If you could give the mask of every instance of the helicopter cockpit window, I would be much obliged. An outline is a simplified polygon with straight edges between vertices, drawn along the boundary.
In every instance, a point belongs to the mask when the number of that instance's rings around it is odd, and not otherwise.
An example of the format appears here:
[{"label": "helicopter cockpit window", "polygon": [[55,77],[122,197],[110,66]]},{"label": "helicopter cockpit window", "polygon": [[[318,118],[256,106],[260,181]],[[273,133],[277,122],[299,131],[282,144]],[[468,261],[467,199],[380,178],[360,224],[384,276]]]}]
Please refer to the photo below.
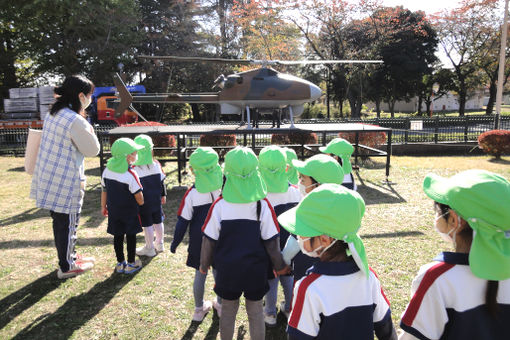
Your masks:
[{"label": "helicopter cockpit window", "polygon": [[277,74],[277,72],[271,69],[267,69],[267,75],[270,76],[276,76]]}]

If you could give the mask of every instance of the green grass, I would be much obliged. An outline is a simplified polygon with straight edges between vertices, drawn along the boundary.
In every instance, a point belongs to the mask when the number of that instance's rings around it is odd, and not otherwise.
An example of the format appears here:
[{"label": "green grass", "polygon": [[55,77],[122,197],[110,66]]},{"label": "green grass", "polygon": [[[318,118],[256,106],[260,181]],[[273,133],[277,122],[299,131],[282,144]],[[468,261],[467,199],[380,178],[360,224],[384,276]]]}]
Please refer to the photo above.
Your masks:
[{"label": "green grass", "polygon": [[[92,271],[74,279],[63,281],[56,279],[57,264],[49,213],[36,208],[29,198],[30,176],[23,172],[23,158],[0,157],[0,248],[2,252],[0,259],[0,338],[31,339],[112,339],[218,339],[218,318],[209,314],[201,324],[190,323],[193,307],[192,286],[194,271],[185,265],[187,243],[183,242],[174,255],[167,251],[150,260],[144,258],[144,268],[133,277],[113,273],[115,258],[111,236],[106,233],[106,219],[100,214],[99,201],[100,194],[98,158],[87,159],[87,191],[79,230],[78,251],[96,256],[97,263]],[[475,157],[393,157],[390,181],[386,183],[383,164],[371,162],[360,168],[357,178],[360,193],[368,204],[360,232],[366,246],[370,265],[378,273],[386,293],[392,304],[393,318],[396,326],[408,300],[411,282],[419,267],[427,262],[441,250],[448,248],[434,232],[432,204],[421,191],[422,179],[430,170],[442,175],[451,175],[461,170],[472,168],[490,169],[510,179],[509,158],[496,162],[486,157]],[[175,162],[164,166],[168,174],[169,198],[165,207],[166,245],[171,241],[179,203],[184,192],[184,188],[174,188],[176,181]],[[248,323],[243,305],[237,316],[237,339],[248,339]],[[267,331],[267,339],[285,339],[283,318],[279,316],[278,328]],[[213,281],[210,276],[207,281],[206,298],[213,299]],[[185,175],[184,184],[191,184],[192,178]],[[138,239],[139,246],[143,243],[141,233]]]}]

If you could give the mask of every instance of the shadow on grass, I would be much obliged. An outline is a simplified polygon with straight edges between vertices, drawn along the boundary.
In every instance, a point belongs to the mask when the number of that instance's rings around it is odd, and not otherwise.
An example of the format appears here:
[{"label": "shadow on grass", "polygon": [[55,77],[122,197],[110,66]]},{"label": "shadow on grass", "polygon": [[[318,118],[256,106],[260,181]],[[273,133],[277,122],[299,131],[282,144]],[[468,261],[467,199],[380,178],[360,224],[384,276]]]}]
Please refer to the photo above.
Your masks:
[{"label": "shadow on grass", "polygon": [[23,212],[0,220],[0,227],[4,226],[8,226],[12,224],[19,223],[42,218],[49,217],[49,212],[45,210],[33,207]]},{"label": "shadow on grass", "polygon": [[237,333],[237,338],[235,339],[239,340],[243,340],[244,339],[246,334],[247,334],[246,329],[245,331],[244,326],[240,325],[242,326],[239,326]]},{"label": "shadow on grass", "polygon": [[[28,240],[15,240],[5,241],[0,242],[0,249],[30,248],[39,247],[54,247],[54,239]],[[84,238],[80,238],[78,235],[77,245],[78,247],[83,246],[97,246],[110,245],[114,243],[112,237],[102,237]]]},{"label": "shadow on grass", "polygon": [[510,164],[510,160],[492,158],[492,159],[489,160],[489,162],[499,164],[508,165]]},{"label": "shadow on grass", "polygon": [[[54,239],[26,240],[21,240],[17,239],[17,240],[4,241],[0,242],[0,249],[32,248],[39,247],[54,247]],[[104,237],[80,238],[78,234],[77,247],[88,246],[100,246],[113,245],[113,237],[109,235]],[[143,234],[141,232],[137,238],[137,243],[144,242]]]},{"label": "shadow on grass", "polygon": [[57,277],[56,271],[54,271],[36,280],[6,297],[0,300],[0,306],[2,306],[0,313],[0,329],[4,328],[9,322],[38,302],[41,299],[52,291],[59,287],[63,280],[59,280]]},{"label": "shadow on grass", "polygon": [[405,232],[394,232],[390,233],[370,234],[364,234],[360,235],[365,239],[370,238],[387,238],[404,237],[419,236],[424,235],[424,233],[416,231],[409,231]]},{"label": "shadow on grass", "polygon": [[284,315],[283,313],[279,312],[277,316],[277,323],[275,327],[267,327],[267,324],[266,326],[266,330],[265,339],[268,340],[276,340],[287,339],[286,326],[287,328],[287,319]]},{"label": "shadow on grass", "polygon": [[219,332],[219,318],[217,313],[216,310],[213,310],[213,313],[212,322],[208,331],[204,338],[206,340],[214,340],[216,339]]},{"label": "shadow on grass", "polygon": [[85,170],[85,175],[88,176],[101,176],[100,169],[100,168],[98,165],[97,167],[91,168]]},{"label": "shadow on grass", "polygon": [[25,170],[24,166],[22,167],[17,167],[6,170],[9,172],[24,172]]},{"label": "shadow on grass", "polygon": [[[99,313],[121,289],[133,279],[143,269],[131,275],[127,275],[114,273],[107,279],[98,283],[87,292],[70,298],[53,313],[42,315],[23,329],[15,336],[11,339],[68,339],[77,330]],[[143,262],[144,266],[148,265],[153,258],[146,258]]]},{"label": "shadow on grass", "polygon": [[[359,156],[358,160],[358,164],[357,167],[363,167],[363,168],[376,170],[377,169],[384,169],[386,166],[386,160],[382,162],[381,161],[377,161],[372,158],[364,156]],[[382,159],[382,157],[378,157],[378,159]]]},{"label": "shadow on grass", "polygon": [[[214,309],[212,320],[212,322],[207,333],[204,338],[206,340],[213,340],[217,338],[217,334],[219,333],[219,318],[215,310]],[[191,321],[190,325],[187,330],[185,334],[182,336],[181,340],[189,340],[193,339],[195,334],[199,327],[201,323],[196,321]]]},{"label": "shadow on grass", "polygon": [[375,204],[396,204],[406,202],[406,200],[393,188],[392,184],[387,182],[383,185],[378,184],[374,182],[368,181],[366,182],[372,185],[368,186],[359,176],[358,178],[359,182],[357,190],[365,201],[366,205]]}]

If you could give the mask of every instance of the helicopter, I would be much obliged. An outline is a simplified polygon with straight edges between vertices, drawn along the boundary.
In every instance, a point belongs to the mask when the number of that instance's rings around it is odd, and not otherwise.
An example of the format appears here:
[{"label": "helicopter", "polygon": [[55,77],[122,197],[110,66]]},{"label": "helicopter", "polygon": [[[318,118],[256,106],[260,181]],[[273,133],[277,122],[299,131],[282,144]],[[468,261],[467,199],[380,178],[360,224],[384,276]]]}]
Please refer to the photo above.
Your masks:
[{"label": "helicopter", "polygon": [[180,62],[212,62],[259,65],[259,68],[233,74],[226,76],[222,74],[214,82],[213,87],[220,89],[216,92],[186,93],[149,93],[141,95],[132,95],[128,90],[123,80],[117,73],[114,77],[114,83],[119,94],[120,102],[115,113],[116,117],[121,115],[128,108],[136,112],[131,103],[184,103],[217,104],[220,108],[220,113],[226,115],[237,114],[246,115],[247,129],[252,129],[251,122],[250,110],[259,110],[263,112],[280,109],[287,109],[289,113],[290,128],[294,128],[294,117],[301,115],[304,110],[304,104],[317,100],[322,94],[320,87],[304,79],[292,75],[279,72],[272,68],[271,65],[325,64],[335,64],[342,63],[347,64],[382,63],[382,60],[301,60],[295,61],[234,59],[197,57],[163,56],[150,56],[142,55],[137,57],[143,59]]}]

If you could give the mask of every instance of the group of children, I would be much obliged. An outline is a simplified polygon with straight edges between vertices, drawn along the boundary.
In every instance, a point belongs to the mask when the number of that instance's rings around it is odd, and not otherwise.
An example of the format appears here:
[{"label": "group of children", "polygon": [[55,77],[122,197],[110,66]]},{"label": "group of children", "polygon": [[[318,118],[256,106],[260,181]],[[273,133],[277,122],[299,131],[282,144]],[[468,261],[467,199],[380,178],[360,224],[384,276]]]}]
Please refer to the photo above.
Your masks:
[{"label": "group of children", "polygon": [[[374,333],[380,339],[397,339],[389,305],[376,274],[369,266],[363,242],[358,235],[365,209],[364,199],[357,192],[349,158],[353,151],[352,144],[337,137],[320,150],[320,154],[300,162],[292,149],[270,146],[263,148],[258,156],[249,148],[237,147],[226,154],[222,170],[217,153],[212,148],[198,147],[190,157],[190,167],[196,181],[183,197],[170,250],[174,253],[188,230],[189,236],[187,265],[195,269],[193,288],[195,302],[194,321],[201,321],[213,307],[220,317],[220,339],[232,339],[240,296],[244,295],[251,339],[265,339],[265,327],[276,324],[278,282],[282,285],[284,298],[278,309],[287,317],[289,339],[373,339]],[[402,317],[400,339],[510,339],[510,330],[503,323],[510,318],[510,183],[501,176],[482,170],[463,171],[450,179],[428,174],[423,185],[424,192],[435,202],[436,216],[435,227],[442,237],[453,244],[455,251],[444,253],[420,270],[412,285],[413,296]],[[113,234],[118,272],[132,273],[142,266],[135,258],[135,234],[144,228],[146,244],[138,254],[152,256],[150,249],[162,250],[161,204],[166,194],[163,183],[164,174],[151,158],[140,155],[153,145],[121,138],[112,145],[112,156],[103,175],[102,184],[106,191],[102,197],[103,214],[108,214],[108,232]],[[203,299],[207,272],[212,267],[216,299],[212,302]],[[128,259],[126,263],[122,252],[124,235],[127,239]],[[150,228],[156,228],[156,246],[151,246],[155,235]],[[150,184],[144,182],[144,178],[151,178]]]},{"label": "group of children", "polygon": [[[119,273],[131,274],[142,268],[142,263],[135,255],[155,256],[157,252],[164,251],[163,237],[164,233],[162,204],[166,203],[166,187],[164,183],[165,175],[159,162],[153,158],[153,145],[151,137],[141,134],[133,140],[129,138],[119,138],[112,145],[111,152],[112,156],[108,161],[101,179],[102,190],[101,205],[102,214],[108,217],[107,232],[114,236],[114,248],[117,260],[115,270]],[[146,243],[144,247],[136,249],[136,234],[143,230]],[[126,239],[127,262],[124,255],[124,238]],[[157,236],[154,241],[154,232]]]}]

